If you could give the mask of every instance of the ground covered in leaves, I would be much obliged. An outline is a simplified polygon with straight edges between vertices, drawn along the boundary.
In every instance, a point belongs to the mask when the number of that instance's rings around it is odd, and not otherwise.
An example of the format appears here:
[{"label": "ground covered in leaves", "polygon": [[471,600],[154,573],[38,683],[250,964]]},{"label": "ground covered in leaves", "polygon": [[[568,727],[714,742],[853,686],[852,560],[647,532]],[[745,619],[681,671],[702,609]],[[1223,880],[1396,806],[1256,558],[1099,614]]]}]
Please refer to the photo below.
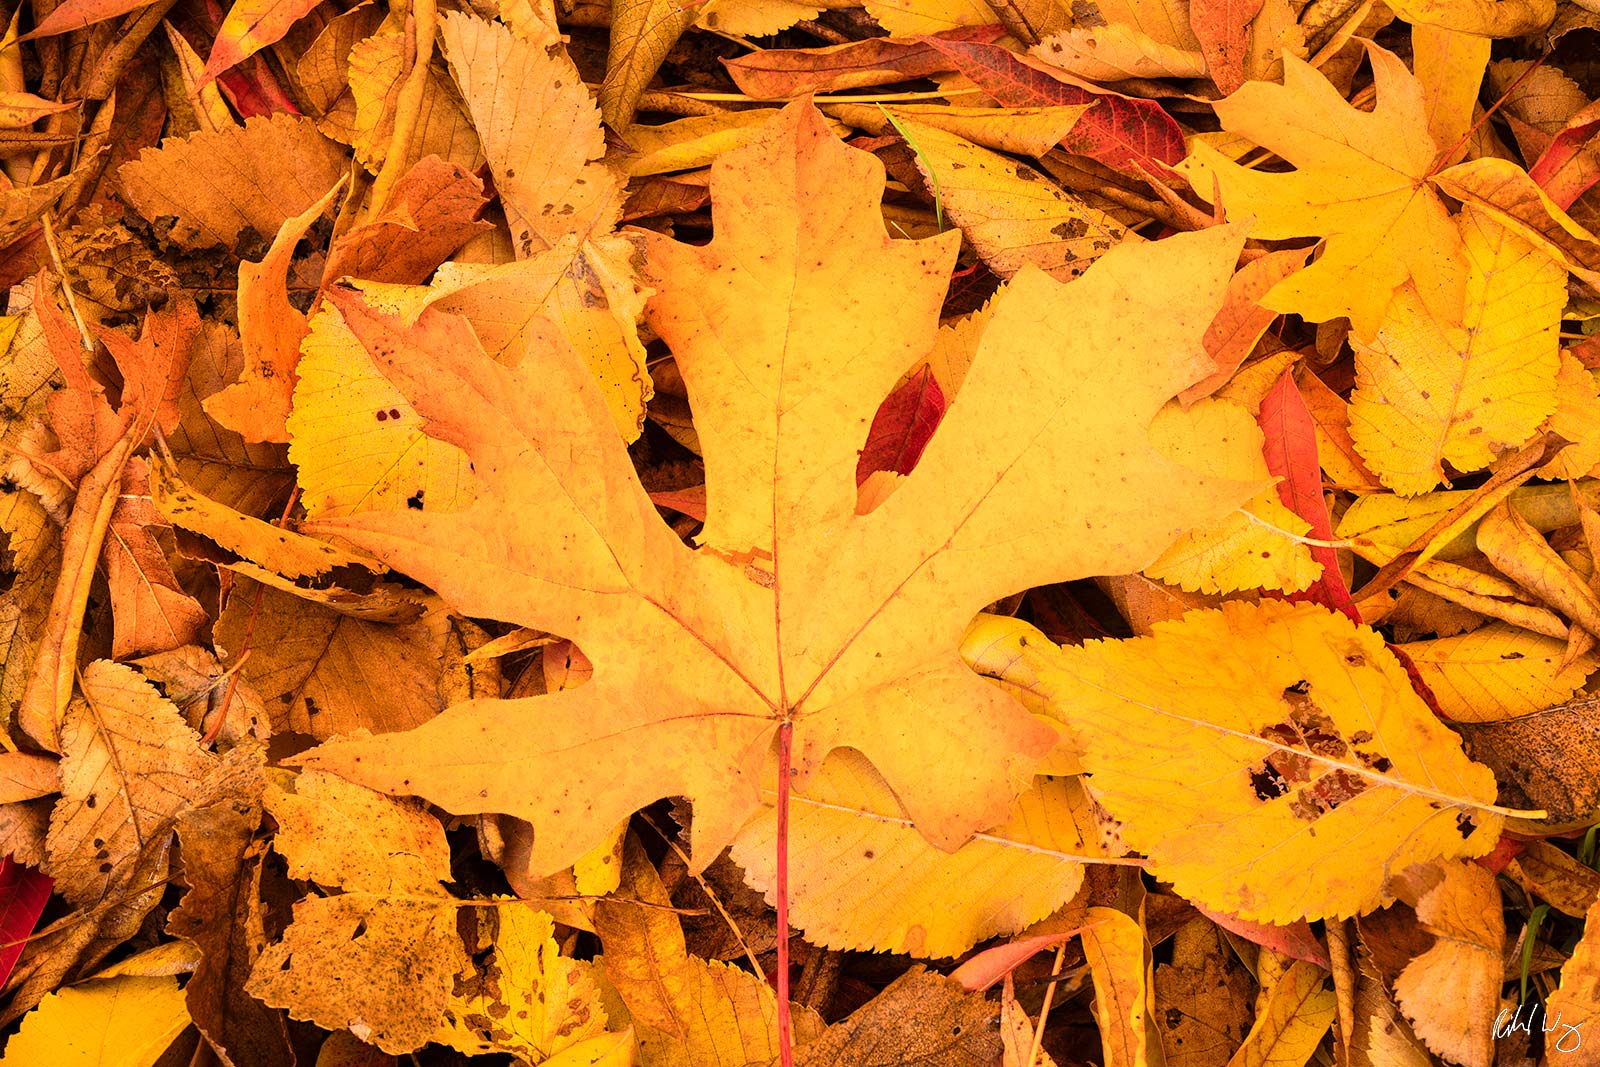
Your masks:
[{"label": "ground covered in leaves", "polygon": [[14,11],[0,57],[0,1055],[8,1067],[1043,1065],[1122,1067],[1586,1067],[1600,1049],[1600,471],[1600,11],[1591,0],[451,0],[37,0]]}]

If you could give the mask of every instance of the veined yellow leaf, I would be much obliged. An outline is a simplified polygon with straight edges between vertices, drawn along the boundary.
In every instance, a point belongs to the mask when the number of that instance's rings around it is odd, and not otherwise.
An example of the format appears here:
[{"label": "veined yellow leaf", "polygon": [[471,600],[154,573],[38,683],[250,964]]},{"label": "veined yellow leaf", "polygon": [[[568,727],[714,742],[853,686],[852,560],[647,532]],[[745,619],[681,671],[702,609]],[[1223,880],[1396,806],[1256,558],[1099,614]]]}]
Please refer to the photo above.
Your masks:
[{"label": "veined yellow leaf", "polygon": [[1413,285],[1400,288],[1371,344],[1355,340],[1358,378],[1350,409],[1352,437],[1359,452],[1385,486],[1408,495],[1433,489],[1444,479],[1444,462],[1465,473],[1487,467],[1500,451],[1521,446],[1557,407],[1558,330],[1566,293],[1566,272],[1547,255],[1471,204],[1458,217],[1464,251],[1471,268],[1463,305],[1444,313],[1426,303]]},{"label": "veined yellow leaf", "polygon": [[1529,714],[1560,703],[1579,690],[1597,663],[1595,655],[1586,653],[1565,664],[1567,642],[1498,622],[1459,636],[1402,644],[1447,715],[1458,721],[1486,722]]},{"label": "veined yellow leaf", "polygon": [[[1055,713],[1079,740],[1097,799],[1120,821],[1127,844],[1149,856],[1153,871],[1190,899],[1259,922],[1354,915],[1385,903],[1388,872],[1431,859],[1482,855],[1497,841],[1502,820],[1492,772],[1464,757],[1460,741],[1416,696],[1405,673],[1377,633],[1315,604],[1225,602],[1219,611],[1193,611],[1177,622],[1155,624],[1149,638],[1092,642],[1058,651],[1050,675]],[[1338,864],[1321,861],[1336,849]]]},{"label": "veined yellow leaf", "polygon": [[49,995],[25,1017],[20,1030],[7,1044],[1,1067],[151,1067],[190,1022],[183,994],[175,978],[122,976],[71,987]]}]

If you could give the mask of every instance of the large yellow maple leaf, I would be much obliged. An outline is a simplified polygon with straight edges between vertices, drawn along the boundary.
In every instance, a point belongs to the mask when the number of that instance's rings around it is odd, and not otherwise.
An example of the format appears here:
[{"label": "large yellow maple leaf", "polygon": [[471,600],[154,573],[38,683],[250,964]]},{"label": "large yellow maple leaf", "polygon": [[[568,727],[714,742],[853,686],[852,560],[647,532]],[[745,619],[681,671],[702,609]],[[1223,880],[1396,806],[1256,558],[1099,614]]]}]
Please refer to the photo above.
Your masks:
[{"label": "large yellow maple leaf", "polygon": [[1276,284],[1261,301],[1264,307],[1319,322],[1347,314],[1358,337],[1368,341],[1376,334],[1394,291],[1409,278],[1423,304],[1443,319],[1459,312],[1466,274],[1460,239],[1445,207],[1427,179],[1439,149],[1429,132],[1423,87],[1397,56],[1371,43],[1367,49],[1375,77],[1377,102],[1370,114],[1351,107],[1319,71],[1291,54],[1284,55],[1284,84],[1251,81],[1214,106],[1224,127],[1280,155],[1298,169],[1286,174],[1244,168],[1197,139],[1180,168],[1203,199],[1217,196],[1234,217],[1253,216],[1251,236],[1271,240],[1318,236],[1326,239],[1314,264]]},{"label": "large yellow maple leaf", "polygon": [[997,297],[970,370],[916,470],[870,513],[858,513],[856,462],[876,408],[906,369],[929,353],[957,244],[953,233],[921,241],[890,240],[879,213],[883,168],[869,155],[842,146],[809,103],[793,104],[713,172],[716,238],[704,248],[656,238],[649,244],[650,324],[671,345],[688,388],[707,468],[708,521],[693,548],[663,524],[639,483],[592,376],[553,330],[535,340],[520,367],[487,358],[466,320],[429,307],[411,322],[376,311],[348,289],[329,296],[375,365],[401,389],[435,436],[467,451],[482,490],[469,510],[371,512],[322,523],[435,589],[459,611],[570,636],[595,664],[589,684],[532,699],[470,701],[409,732],[326,744],[301,760],[387,792],[417,794],[455,813],[510,812],[535,824],[534,869],[564,867],[636,809],[667,795],[692,799],[696,858],[709,861],[759,805],[762,772],[783,722],[791,723],[799,783],[836,747],[855,747],[878,769],[921,832],[945,849],[1000,821],[1057,734],[959,659],[958,638],[978,608],[1026,586],[1143,567],[1185,529],[1228,513],[1260,486],[1197,474],[1161,456],[1145,434],[1160,405],[1210,370],[1200,339],[1221,300],[1243,236],[1231,227],[1112,250],[1072,284],[1024,267]]}]

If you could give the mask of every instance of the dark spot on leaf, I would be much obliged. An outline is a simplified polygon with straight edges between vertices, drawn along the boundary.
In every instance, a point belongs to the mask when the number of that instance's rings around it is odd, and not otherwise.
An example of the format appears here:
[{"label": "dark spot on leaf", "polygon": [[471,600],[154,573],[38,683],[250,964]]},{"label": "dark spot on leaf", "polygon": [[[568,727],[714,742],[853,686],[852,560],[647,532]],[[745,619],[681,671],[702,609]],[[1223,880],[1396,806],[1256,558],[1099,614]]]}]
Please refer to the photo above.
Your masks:
[{"label": "dark spot on leaf", "polygon": [[1257,768],[1249,771],[1252,786],[1258,799],[1264,802],[1276,799],[1284,795],[1289,789],[1284,779],[1274,768],[1266,763]]}]

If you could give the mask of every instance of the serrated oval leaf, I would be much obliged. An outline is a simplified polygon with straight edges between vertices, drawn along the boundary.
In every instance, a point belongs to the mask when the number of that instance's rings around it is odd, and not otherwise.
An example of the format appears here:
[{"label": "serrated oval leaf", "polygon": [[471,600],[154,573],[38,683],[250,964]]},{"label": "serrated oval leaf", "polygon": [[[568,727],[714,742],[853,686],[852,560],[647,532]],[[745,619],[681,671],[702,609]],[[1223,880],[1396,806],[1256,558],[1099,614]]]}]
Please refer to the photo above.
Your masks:
[{"label": "serrated oval leaf", "polygon": [[1386,903],[1385,878],[1415,862],[1486,854],[1498,837],[1503,817],[1492,807],[1496,793],[1492,772],[1464,757],[1459,738],[1429,712],[1380,635],[1316,604],[1231,602],[1152,627],[1151,637],[1093,642],[1059,651],[1051,682],[1056,712],[1078,737],[1096,798],[1119,820],[1127,843],[1150,857],[1153,871],[1189,899],[1254,921],[1279,922],[1359,914]]}]

